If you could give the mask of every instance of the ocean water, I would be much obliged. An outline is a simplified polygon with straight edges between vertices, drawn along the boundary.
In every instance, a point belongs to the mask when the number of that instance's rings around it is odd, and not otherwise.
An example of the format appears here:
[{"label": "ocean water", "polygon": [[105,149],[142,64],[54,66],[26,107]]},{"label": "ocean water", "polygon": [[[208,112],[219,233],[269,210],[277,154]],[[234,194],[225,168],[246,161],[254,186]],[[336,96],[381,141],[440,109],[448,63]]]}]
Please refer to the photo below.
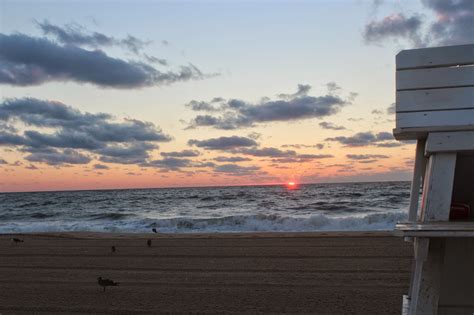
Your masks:
[{"label": "ocean water", "polygon": [[409,200],[410,182],[379,182],[374,183],[310,184],[291,189],[285,186],[257,186],[193,188],[145,189],[56,192],[14,193],[0,193],[0,233],[78,231],[124,232],[150,232],[153,227],[162,232],[244,232],[267,231],[345,231],[392,230],[396,222],[405,219]]}]

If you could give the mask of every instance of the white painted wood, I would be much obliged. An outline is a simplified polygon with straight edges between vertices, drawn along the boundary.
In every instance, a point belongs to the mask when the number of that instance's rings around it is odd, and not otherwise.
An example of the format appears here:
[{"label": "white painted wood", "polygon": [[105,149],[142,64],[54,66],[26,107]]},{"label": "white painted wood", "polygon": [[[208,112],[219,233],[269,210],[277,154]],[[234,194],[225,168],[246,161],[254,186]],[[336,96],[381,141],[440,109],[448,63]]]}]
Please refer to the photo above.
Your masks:
[{"label": "white painted wood", "polygon": [[428,253],[430,240],[429,238],[416,238],[414,242],[414,252],[415,264],[411,279],[410,294],[411,292],[410,300],[409,315],[416,315],[418,300],[420,296],[421,285],[422,281],[423,271],[423,265],[428,257]]},{"label": "white painted wood", "polygon": [[432,314],[436,315],[438,310],[438,302],[440,297],[441,281],[441,273],[443,264],[444,252],[444,239],[430,239],[429,245],[428,256],[425,262],[423,263],[421,272],[422,274],[418,293],[418,297],[414,306],[414,314],[432,315]]},{"label": "white painted wood", "polygon": [[474,130],[474,125],[467,125],[463,126],[451,126],[417,127],[397,128],[393,129],[393,134],[396,140],[407,140],[426,139],[429,133],[432,132],[456,131],[463,131]]},{"label": "white painted wood", "polygon": [[470,86],[474,85],[474,66],[461,66],[463,67],[440,68],[396,71],[396,91],[407,90],[422,89],[455,87]]},{"label": "white painted wood", "polygon": [[470,109],[474,108],[474,87],[463,87],[461,88],[435,89],[427,90],[422,90],[402,91],[396,92],[396,113],[405,112],[428,111],[436,110],[459,109]]},{"label": "white painted wood", "polygon": [[411,189],[409,209],[408,218],[409,222],[416,222],[417,218],[418,208],[419,195],[421,184],[422,173],[425,173],[421,170],[425,169],[426,165],[424,153],[425,144],[425,140],[421,139],[417,141],[414,169],[412,182]]},{"label": "white painted wood", "polygon": [[404,50],[397,54],[396,59],[396,64],[397,70],[411,68],[426,67],[449,66],[469,64],[474,64],[474,44],[462,45],[442,47],[428,48]]},{"label": "white painted wood", "polygon": [[474,151],[474,131],[465,131],[461,132],[449,132],[429,133],[426,143],[425,154],[430,155],[437,152],[459,152]]},{"label": "white painted wood", "polygon": [[443,131],[442,128],[447,129],[452,126],[458,126],[460,130],[473,128],[474,124],[474,109],[469,109],[465,110],[439,111],[411,112],[413,113],[398,113],[396,117],[396,129],[407,128],[434,127],[429,131],[433,132],[438,130],[435,127],[439,126],[442,127],[439,131]]},{"label": "white painted wood", "polygon": [[457,238],[461,237],[470,238],[474,238],[474,222],[447,221],[449,222],[438,222],[416,223],[408,222],[395,224],[395,235],[406,237],[421,237],[444,238]]},{"label": "white painted wood", "polygon": [[448,221],[451,204],[453,186],[454,182],[454,176],[456,160],[456,153],[438,153],[430,156],[428,164],[423,193],[421,215],[421,219],[423,222],[434,221]]},{"label": "white painted wood", "polygon": [[469,231],[474,232],[474,222],[468,221],[447,221],[443,222],[428,222],[420,223],[406,222],[396,223],[396,230],[407,231],[434,231],[438,232],[451,231]]}]

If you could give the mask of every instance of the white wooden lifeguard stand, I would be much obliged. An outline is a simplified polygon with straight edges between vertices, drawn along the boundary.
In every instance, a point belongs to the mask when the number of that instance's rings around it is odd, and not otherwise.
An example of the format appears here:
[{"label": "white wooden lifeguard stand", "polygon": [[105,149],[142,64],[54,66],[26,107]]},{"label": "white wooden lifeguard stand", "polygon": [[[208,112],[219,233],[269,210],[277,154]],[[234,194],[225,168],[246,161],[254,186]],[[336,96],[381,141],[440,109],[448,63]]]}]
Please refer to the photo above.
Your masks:
[{"label": "white wooden lifeguard stand", "polygon": [[[403,299],[403,314],[474,314],[474,44],[467,45],[407,50],[401,51],[396,57],[396,127],[393,132],[397,140],[417,140],[416,155],[411,193],[408,222],[397,224],[396,231],[414,244],[414,262],[410,289]],[[469,217],[462,221],[449,221],[452,202],[459,202],[470,206]],[[422,188],[422,200],[419,208],[419,189]]]}]

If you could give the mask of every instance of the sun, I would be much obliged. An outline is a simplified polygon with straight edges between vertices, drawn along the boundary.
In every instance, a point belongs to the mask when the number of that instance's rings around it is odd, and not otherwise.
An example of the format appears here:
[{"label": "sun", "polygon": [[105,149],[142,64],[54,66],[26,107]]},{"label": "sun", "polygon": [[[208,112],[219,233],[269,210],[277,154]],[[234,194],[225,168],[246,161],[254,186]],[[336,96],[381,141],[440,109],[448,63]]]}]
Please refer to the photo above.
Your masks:
[{"label": "sun", "polygon": [[298,189],[298,184],[294,181],[288,181],[285,185],[288,190],[291,190]]}]

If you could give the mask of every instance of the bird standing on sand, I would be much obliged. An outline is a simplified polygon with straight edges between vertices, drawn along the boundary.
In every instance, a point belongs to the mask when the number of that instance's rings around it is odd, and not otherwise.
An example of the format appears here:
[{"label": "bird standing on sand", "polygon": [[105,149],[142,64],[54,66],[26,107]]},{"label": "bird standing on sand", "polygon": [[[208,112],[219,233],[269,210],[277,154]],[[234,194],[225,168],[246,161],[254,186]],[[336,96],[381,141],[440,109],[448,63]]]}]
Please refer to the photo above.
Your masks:
[{"label": "bird standing on sand", "polygon": [[24,240],[17,238],[11,238],[11,241],[15,243],[23,243],[24,241]]},{"label": "bird standing on sand", "polygon": [[148,239],[147,242],[148,247],[151,247],[152,243],[151,239]]},{"label": "bird standing on sand", "polygon": [[116,247],[114,246],[111,247],[111,252],[114,253],[116,252]]},{"label": "bird standing on sand", "polygon": [[152,228],[152,230],[154,233],[158,233],[156,228]]},{"label": "bird standing on sand", "polygon": [[98,280],[98,284],[103,287],[103,292],[105,292],[107,286],[118,286],[119,284],[119,283],[109,279],[103,279],[102,277],[98,277],[97,280]]}]

